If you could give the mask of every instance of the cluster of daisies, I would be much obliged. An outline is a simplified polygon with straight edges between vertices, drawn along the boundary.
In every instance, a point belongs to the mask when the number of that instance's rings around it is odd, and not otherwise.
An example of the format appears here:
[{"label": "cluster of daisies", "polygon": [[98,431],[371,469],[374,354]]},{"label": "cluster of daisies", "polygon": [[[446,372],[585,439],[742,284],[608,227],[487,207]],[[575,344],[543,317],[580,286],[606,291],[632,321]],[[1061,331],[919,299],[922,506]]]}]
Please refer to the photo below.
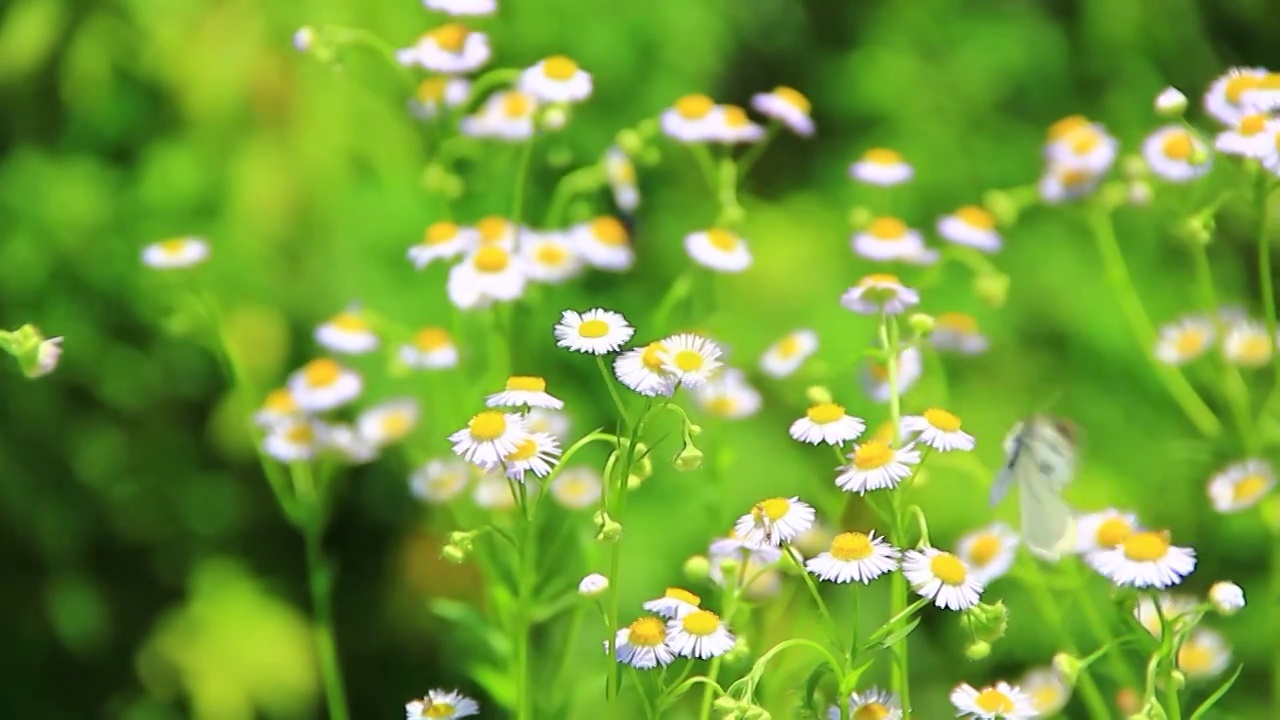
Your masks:
[{"label": "cluster of daisies", "polygon": [[[721,617],[713,611],[702,608],[700,597],[682,588],[667,588],[661,597],[644,602],[642,606],[649,613],[638,618],[625,627],[618,629],[613,642],[617,662],[643,670],[666,666],[679,657],[704,660],[723,655],[734,648],[736,639]],[[609,650],[610,643],[605,641],[605,651]]]},{"label": "cluster of daisies", "polygon": [[[1063,709],[1070,697],[1070,685],[1061,673],[1048,666],[1029,670],[1016,685],[1002,681],[986,687],[976,688],[966,683],[959,685],[952,690],[950,699],[959,716],[983,718],[1004,718],[1010,720],[1025,720],[1030,718],[1051,716]],[[848,699],[848,716],[854,719],[873,718],[880,720],[903,720],[900,697],[890,692],[874,686],[863,691],[851,693]],[[831,706],[827,712],[828,720],[840,720],[840,707]]]},{"label": "cluster of daisies", "polygon": [[1263,322],[1251,318],[1240,308],[1229,307],[1221,309],[1215,316],[1197,314],[1180,318],[1161,327],[1153,351],[1156,358],[1165,364],[1184,365],[1200,358],[1219,345],[1222,358],[1230,364],[1244,368],[1255,368],[1265,366],[1272,360],[1279,338],[1271,336]]}]

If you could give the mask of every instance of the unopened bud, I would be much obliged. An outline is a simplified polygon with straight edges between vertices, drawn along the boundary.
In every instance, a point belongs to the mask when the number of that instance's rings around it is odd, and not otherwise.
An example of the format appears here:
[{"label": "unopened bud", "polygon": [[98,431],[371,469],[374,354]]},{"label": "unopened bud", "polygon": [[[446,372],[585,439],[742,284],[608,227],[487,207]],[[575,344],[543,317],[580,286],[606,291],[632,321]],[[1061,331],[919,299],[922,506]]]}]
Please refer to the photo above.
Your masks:
[{"label": "unopened bud", "polygon": [[697,583],[705,580],[709,577],[711,566],[710,561],[705,555],[694,555],[687,559],[683,566],[683,571],[687,580],[692,583]]},{"label": "unopened bud", "polygon": [[751,657],[751,650],[748,642],[744,634],[738,634],[735,639],[735,643],[731,650],[723,656],[724,662],[732,664],[745,660]]},{"label": "unopened bud", "polygon": [[723,695],[713,702],[713,708],[718,712],[725,715],[738,713],[739,701],[731,696]]},{"label": "unopened bud", "polygon": [[1122,180],[1114,180],[1103,184],[1098,193],[1099,200],[1105,207],[1112,208],[1120,207],[1126,203],[1128,198],[1128,189],[1126,183]]},{"label": "unopened bud", "polygon": [[314,46],[317,36],[317,31],[312,26],[303,26],[294,33],[292,40],[293,45],[298,52],[307,52]]},{"label": "unopened bud", "polygon": [[1133,181],[1146,178],[1148,174],[1148,165],[1145,159],[1141,155],[1133,154],[1122,156],[1119,163],[1120,173],[1125,180]]},{"label": "unopened bud", "polygon": [[600,525],[595,539],[600,542],[605,543],[610,543],[615,542],[621,537],[623,530],[622,525],[610,518],[606,517],[604,522]]},{"label": "unopened bud", "polygon": [[1221,581],[1212,585],[1208,594],[1209,599],[1215,610],[1222,615],[1227,616],[1233,615],[1245,607],[1246,603],[1244,593],[1241,587],[1231,581]]},{"label": "unopened bud", "polygon": [[674,467],[678,470],[684,472],[697,470],[701,467],[704,455],[701,450],[689,443],[680,452],[673,460]]},{"label": "unopened bud", "polygon": [[911,329],[916,335],[921,337],[928,336],[933,330],[935,323],[934,317],[925,313],[914,313],[908,317],[908,324]]},{"label": "unopened bud", "polygon": [[615,143],[623,152],[629,156],[634,156],[642,151],[644,147],[644,140],[640,133],[633,129],[628,128],[618,132],[615,138]]},{"label": "unopened bud", "polygon": [[585,598],[596,598],[602,596],[608,589],[610,584],[608,578],[598,573],[593,573],[584,577],[580,582],[578,588],[578,594]]},{"label": "unopened bud", "polygon": [[990,190],[983,194],[982,205],[995,219],[998,225],[1004,227],[1012,226],[1017,222],[1021,209],[1017,201],[1007,192],[1000,190]]},{"label": "unopened bud", "polygon": [[988,643],[980,640],[977,640],[967,645],[964,650],[966,657],[972,661],[976,661],[984,659],[990,655],[992,646]]},{"label": "unopened bud", "polygon": [[1185,688],[1186,682],[1186,676],[1184,672],[1180,670],[1174,669],[1170,674],[1170,678],[1175,688],[1179,690]]},{"label": "unopened bud", "polygon": [[849,211],[848,217],[848,221],[851,227],[857,230],[864,228],[870,224],[875,218],[875,213],[868,208],[863,206],[856,206]]},{"label": "unopened bud", "polygon": [[823,386],[811,386],[806,389],[806,399],[813,405],[829,404],[833,402],[833,397],[829,389]]},{"label": "unopened bud", "polygon": [[973,282],[973,289],[976,295],[984,302],[994,308],[1000,308],[1006,303],[1010,282],[1009,275],[997,272],[987,272],[976,276]]},{"label": "unopened bud", "polygon": [[[632,451],[633,462],[629,471],[628,488],[638,487],[640,483],[652,476],[653,468],[652,459],[647,445],[641,442],[636,442]],[[635,486],[631,485],[634,478]]]},{"label": "unopened bud", "polygon": [[1074,656],[1065,652],[1061,652],[1054,655],[1052,662],[1053,668],[1060,674],[1064,681],[1069,686],[1074,686],[1077,678],[1082,668],[1082,664],[1080,660]]},{"label": "unopened bud", "polygon": [[554,131],[558,131],[564,128],[569,119],[569,112],[566,106],[560,104],[549,106],[542,116],[542,124],[547,130]]},{"label": "unopened bud", "polygon": [[1157,114],[1161,117],[1174,119],[1182,117],[1188,105],[1188,101],[1185,95],[1177,89],[1171,86],[1161,91],[1154,100],[1154,107]]},{"label": "unopened bud", "polygon": [[442,548],[441,556],[445,559],[456,564],[460,564],[465,562],[468,554],[467,550],[458,545],[448,544]]},{"label": "unopened bud", "polygon": [[1131,205],[1140,207],[1149,205],[1155,195],[1151,184],[1145,181],[1138,180],[1130,182],[1128,186],[1129,192],[1128,202]]}]

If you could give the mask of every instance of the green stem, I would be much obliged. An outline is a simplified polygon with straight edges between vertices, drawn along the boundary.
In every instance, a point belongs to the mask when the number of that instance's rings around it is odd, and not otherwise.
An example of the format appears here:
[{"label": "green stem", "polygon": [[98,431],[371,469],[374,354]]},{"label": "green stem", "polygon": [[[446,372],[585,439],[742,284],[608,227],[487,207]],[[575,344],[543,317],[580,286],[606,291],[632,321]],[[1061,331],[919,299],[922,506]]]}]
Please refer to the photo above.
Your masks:
[{"label": "green stem", "polygon": [[[1092,632],[1100,644],[1105,644],[1112,635],[1103,618],[1098,612],[1093,598],[1084,583],[1085,578],[1082,563],[1074,562],[1072,566],[1076,576],[1075,589],[1078,603]],[[1127,687],[1136,690],[1138,679],[1131,668],[1118,653],[1113,652],[1109,653],[1109,662],[1112,666],[1113,676],[1125,683]]]},{"label": "green stem", "polygon": [[527,177],[532,157],[532,151],[535,143],[536,135],[533,135],[521,146],[516,165],[511,220],[518,234],[522,218],[523,206]]},{"label": "green stem", "polygon": [[701,173],[710,190],[714,193],[717,191],[717,179],[715,165],[707,148],[704,144],[698,143],[694,143],[687,146],[699,167]]},{"label": "green stem", "polygon": [[[1270,241],[1268,236],[1270,224],[1269,199],[1272,188],[1271,180],[1268,174],[1259,170],[1257,177],[1256,198],[1256,211],[1258,215],[1257,241],[1258,245],[1258,267],[1260,288],[1264,310],[1264,315],[1269,338],[1275,340],[1277,333],[1277,314],[1272,274]],[[1280,363],[1273,363],[1276,375],[1276,383],[1280,386]]]},{"label": "green stem", "polygon": [[519,487],[525,518],[523,525],[518,554],[516,619],[515,638],[516,642],[515,681],[517,696],[516,716],[518,720],[531,720],[534,716],[532,701],[533,693],[530,686],[530,634],[532,629],[531,612],[534,602],[533,593],[536,583],[536,529],[535,520],[536,502],[531,508],[526,486],[521,482]]},{"label": "green stem", "polygon": [[489,95],[493,90],[512,83],[519,79],[522,70],[514,68],[499,68],[488,71],[473,82],[468,97],[457,109],[458,115],[464,115],[474,111],[481,101]]},{"label": "green stem", "polygon": [[552,196],[544,225],[548,228],[555,229],[562,227],[565,212],[571,199],[577,195],[596,190],[603,184],[603,174],[600,163],[579,168],[563,176],[556,186]]},{"label": "green stem", "polygon": [[323,528],[316,517],[304,526],[304,536],[309,586],[314,615],[312,628],[330,720],[345,720],[349,718],[341,670],[336,645],[332,616],[332,574],[323,556],[322,540]]},{"label": "green stem", "polygon": [[781,126],[778,121],[773,120],[767,125],[765,137],[753,145],[742,156],[738,163],[738,178],[745,178],[750,170],[762,155],[764,151],[777,135]]},{"label": "green stem", "polygon": [[603,380],[608,390],[621,419],[625,426],[627,415],[625,406],[617,389],[615,379],[611,373],[604,355],[597,355],[596,360]]},{"label": "green stem", "polygon": [[[1249,396],[1249,392],[1239,368],[1224,357],[1222,357],[1224,393],[1228,400],[1235,422],[1237,431],[1242,439],[1246,452],[1251,453],[1256,451],[1256,436]],[[1203,312],[1210,316],[1216,313],[1217,302],[1207,245],[1200,242],[1193,242],[1193,264]]]},{"label": "green stem", "polygon": [[1116,237],[1110,211],[1097,206],[1088,213],[1088,221],[1102,259],[1104,272],[1113,291],[1118,297],[1122,312],[1141,346],[1144,354],[1174,400],[1201,434],[1215,438],[1221,431],[1221,424],[1216,416],[1178,369],[1161,362],[1153,354],[1157,333],[1143,306],[1131,279]]},{"label": "green stem", "polygon": [[[616,637],[618,631],[621,546],[621,538],[615,538],[612,544],[609,575],[608,645],[610,666],[608,695],[614,705],[613,709],[616,715],[618,696],[618,671]],[[621,463],[614,463],[616,482],[609,491],[609,495],[616,498],[613,514],[615,521],[621,524],[625,515],[626,502],[629,495],[627,485],[637,440],[642,434],[645,421],[651,408],[647,401],[633,426],[629,423],[624,412],[621,420],[630,427]],[[621,413],[621,403],[610,381],[609,386]],[[602,356],[598,356],[602,372],[609,378]],[[615,481],[606,477],[605,484]]]},{"label": "green stem", "polygon": [[[892,445],[897,448],[900,441],[901,402],[898,380],[898,331],[896,318],[881,312],[879,333],[881,345],[886,357],[886,364],[889,387],[890,421],[892,428]],[[901,700],[905,717],[911,717],[912,709],[910,698],[908,640],[906,636],[895,639],[892,649],[895,658],[891,674],[894,691]],[[890,531],[892,544],[896,547],[905,547],[901,507],[905,483],[891,491],[892,507]],[[891,577],[891,614],[896,617],[907,609],[908,589],[903,573],[893,573]]]},{"label": "green stem", "polygon": [[[1038,610],[1048,627],[1054,628],[1058,634],[1060,646],[1073,656],[1079,656],[1076,645],[1067,631],[1064,619],[1055,599],[1047,587],[1045,573],[1033,560],[1035,575],[1026,579],[1025,585],[1031,593]],[[1078,681],[1082,696],[1091,718],[1108,718],[1112,716],[1107,703],[1088,670],[1081,670]]]},{"label": "green stem", "polygon": [[819,615],[825,625],[825,631],[832,646],[838,650],[841,646],[839,628],[824,602],[812,576],[789,546],[782,549],[783,553],[796,567],[817,607]]},{"label": "green stem", "polygon": [[700,703],[699,715],[698,716],[699,720],[708,720],[712,707],[714,696],[714,690],[718,688],[718,677],[722,662],[722,655],[717,655],[712,659],[706,676],[708,683],[704,690]]},{"label": "green stem", "polygon": [[415,87],[412,72],[397,60],[395,50],[380,36],[366,29],[341,26],[328,26],[321,31],[327,33],[337,45],[356,46],[365,46],[372,50],[389,65],[394,69],[397,76],[405,87],[411,89]]}]

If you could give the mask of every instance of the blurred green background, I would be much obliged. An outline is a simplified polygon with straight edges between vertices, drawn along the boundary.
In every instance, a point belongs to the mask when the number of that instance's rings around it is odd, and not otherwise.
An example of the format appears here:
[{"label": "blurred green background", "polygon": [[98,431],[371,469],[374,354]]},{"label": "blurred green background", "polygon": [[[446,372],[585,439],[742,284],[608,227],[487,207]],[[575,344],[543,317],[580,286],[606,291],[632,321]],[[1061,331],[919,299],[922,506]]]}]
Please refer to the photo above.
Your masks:
[{"label": "blurred green background", "polygon": [[[195,280],[228,307],[229,332],[264,391],[313,354],[311,327],[355,299],[409,326],[451,322],[440,271],[415,274],[403,253],[440,211],[421,183],[426,137],[405,110],[399,81],[372,53],[350,52],[340,71],[293,51],[289,37],[301,24],[366,26],[399,48],[428,27],[429,15],[414,0],[113,0],[8,0],[0,13],[0,320],[8,329],[30,321],[67,342],[58,372],[34,383],[6,371],[0,393],[0,638],[0,717],[151,719],[318,716],[301,542],[279,516],[241,421],[215,360],[173,308],[189,282],[143,269],[137,255],[144,243],[187,232],[211,237],[214,258]],[[746,227],[757,261],[749,273],[719,283],[720,311],[702,325],[731,348],[730,362],[753,372],[760,350],[789,330],[809,325],[822,335],[817,369],[842,367],[872,339],[872,324],[839,308],[838,294],[870,267],[848,252],[847,208],[870,198],[847,180],[846,164],[872,145],[897,148],[917,167],[917,181],[876,200],[920,228],[990,188],[1024,185],[1038,176],[1044,127],[1075,111],[1105,122],[1130,152],[1155,124],[1150,99],[1168,83],[1194,97],[1227,66],[1273,62],[1280,7],[1274,0],[797,2],[792,0],[507,0],[496,17],[475,23],[491,34],[497,65],[521,68],[552,52],[570,54],[595,76],[596,94],[536,157],[527,207],[538,218],[562,169],[546,166],[547,149],[581,163],[594,161],[618,129],[654,115],[679,95],[700,90],[737,104],[780,83],[798,88],[813,100],[817,138],[779,137],[745,184]],[[1267,664],[1274,651],[1265,528],[1254,512],[1225,518],[1208,511],[1202,483],[1238,451],[1231,439],[1204,446],[1157,384],[1103,280],[1092,242],[1071,210],[1027,212],[994,262],[1013,279],[1007,306],[991,309],[972,296],[968,272],[954,266],[921,308],[974,312],[994,342],[990,354],[947,364],[952,406],[979,440],[978,458],[994,469],[1006,428],[1061,393],[1053,408],[1085,428],[1083,470],[1070,498],[1081,508],[1127,507],[1201,553],[1190,591],[1230,577],[1255,601],[1241,617],[1220,622],[1246,667],[1221,717],[1267,716]],[[473,573],[438,560],[440,520],[408,500],[409,462],[446,449],[442,439],[466,418],[463,407],[428,417],[409,451],[353,471],[325,545],[338,564],[337,631],[354,718],[395,717],[406,700],[438,685],[479,692],[451,659],[460,640],[425,608],[430,595],[476,596]],[[711,428],[706,449],[729,464],[720,516],[681,499],[699,479],[663,464],[631,504],[624,558],[624,609],[679,581],[681,563],[759,498],[829,488],[831,455],[790,441],[784,430],[804,406],[803,381],[758,381],[767,404],[754,420]],[[688,262],[679,238],[711,222],[715,208],[686,151],[664,143],[661,165],[642,170],[637,269],[619,281],[597,276],[550,292],[517,330],[521,358],[568,398],[578,432],[609,422],[610,407],[589,362],[553,350],[550,329],[561,307],[609,306],[640,322],[639,341],[672,328],[644,328],[641,318]],[[1056,650],[1018,586],[992,586],[1014,609],[1009,636],[986,661],[961,666],[957,623],[935,612],[913,637],[916,704],[922,717],[947,716],[946,691],[957,682],[1012,677]],[[1162,190],[1152,207],[1119,211],[1120,238],[1140,291],[1157,323],[1192,309],[1189,256],[1169,236],[1191,196]],[[1259,312],[1249,214],[1243,201],[1226,206],[1211,253],[1222,300]],[[940,545],[989,518],[983,479],[938,468],[918,496]],[[463,220],[509,209],[514,148],[500,145],[469,166]],[[878,421],[885,413],[862,397],[852,372],[822,378],[853,412]],[[370,398],[425,392],[419,379],[388,377],[373,363]],[[910,410],[941,397],[933,369],[907,401]],[[584,638],[582,664],[593,664],[594,638]],[[1211,376],[1195,377],[1218,408]],[[1254,390],[1262,396],[1269,372],[1258,371]]]}]

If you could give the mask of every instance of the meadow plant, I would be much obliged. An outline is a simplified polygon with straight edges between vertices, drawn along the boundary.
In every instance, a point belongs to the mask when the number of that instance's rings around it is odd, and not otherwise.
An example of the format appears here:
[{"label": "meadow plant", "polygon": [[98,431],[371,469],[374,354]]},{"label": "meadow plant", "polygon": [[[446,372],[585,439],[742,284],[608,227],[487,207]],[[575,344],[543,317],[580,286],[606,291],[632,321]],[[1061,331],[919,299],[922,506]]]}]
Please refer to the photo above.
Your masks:
[{"label": "meadow plant", "polygon": [[[141,262],[172,278],[174,304],[195,313],[239,398],[258,407],[249,416],[265,476],[284,517],[304,538],[316,650],[330,719],[349,718],[333,618],[334,568],[326,558],[324,536],[350,468],[397,451],[413,463],[404,491],[429,507],[430,522],[445,535],[441,556],[479,570],[483,603],[435,599],[429,610],[451,622],[458,640],[447,645],[455,673],[403,700],[407,718],[581,718],[604,697],[607,717],[904,719],[920,716],[912,683],[923,673],[946,674],[957,716],[1016,720],[1050,716],[1206,719],[1242,671],[1212,619],[1249,611],[1242,588],[1217,576],[1204,596],[1179,591],[1197,567],[1196,551],[1131,509],[1103,507],[1077,513],[1057,553],[1031,552],[1016,525],[981,517],[959,538],[935,537],[919,501],[937,483],[996,477],[971,452],[1000,438],[974,437],[947,401],[945,375],[952,363],[978,362],[990,344],[974,317],[931,301],[948,268],[960,268],[977,300],[999,308],[1011,289],[998,257],[1029,213],[1056,213],[1093,239],[1104,283],[1085,292],[1110,293],[1155,376],[1197,434],[1238,456],[1207,481],[1207,503],[1218,513],[1260,513],[1275,539],[1272,579],[1280,584],[1280,516],[1271,497],[1280,384],[1269,225],[1280,159],[1280,74],[1235,68],[1211,84],[1202,100],[1211,130],[1187,121],[1188,98],[1171,87],[1154,99],[1151,135],[1129,156],[1103,123],[1074,114],[1051,125],[1044,140],[1042,177],[1024,186],[980,192],[924,229],[893,213],[892,196],[908,192],[918,169],[892,148],[869,148],[848,167],[862,202],[850,209],[850,250],[865,270],[842,296],[811,298],[846,308],[849,327],[784,327],[756,361],[729,348],[738,341],[702,330],[725,308],[716,280],[754,268],[741,196],[761,155],[779,133],[816,136],[809,98],[781,86],[734,105],[694,92],[619,132],[594,161],[542,183],[559,134],[572,132],[578,105],[591,102],[596,77],[570,57],[553,53],[526,67],[488,68],[502,53],[478,27],[499,9],[492,0],[426,0],[438,21],[408,47],[395,48],[365,30],[335,26],[303,27],[292,39],[303,60],[341,67],[349,53],[374,51],[404,84],[405,123],[418,123],[431,151],[421,179],[436,217],[405,253],[430,295],[421,327],[404,327],[358,302],[338,309],[314,330],[315,356],[272,388],[256,387],[227,336],[219,301],[200,284],[199,268],[217,260],[216,240],[182,236],[146,246]],[[789,436],[832,464],[827,477],[790,477],[748,507],[723,507],[726,465],[717,437],[756,415],[765,401],[795,407]],[[669,564],[679,586],[635,588],[628,570],[632,499],[657,483],[684,483],[689,501],[700,505],[706,551]],[[1184,315],[1156,324],[1131,280],[1115,216],[1170,208],[1168,225],[1198,273]],[[1218,211],[1243,201],[1254,209],[1261,318],[1220,304],[1210,263]],[[637,227],[642,170],[660,163],[682,167],[706,182],[708,222],[678,238],[650,237]],[[1010,588],[1030,601],[1058,651],[1018,677],[992,677],[980,667],[1025,608],[1003,603]],[[647,243],[681,243],[689,261],[660,296],[621,312],[607,290],[645,260]],[[27,326],[0,335],[0,344],[32,378],[55,370],[61,342]],[[953,626],[964,640],[944,667],[916,668],[909,649],[925,621]],[[824,333],[854,333],[873,327],[865,350],[838,367],[812,367]],[[468,175],[467,157],[506,153],[505,188]],[[556,286],[604,277],[591,304],[564,308]],[[386,375],[406,388],[395,396],[367,397],[370,375]],[[942,390],[934,403],[916,403],[908,391],[930,375]],[[585,433],[571,430],[594,411],[592,397],[606,405],[608,421]],[[1087,644],[1066,630],[1068,617],[1084,619],[1090,630]],[[625,604],[624,588],[651,599]]]}]

